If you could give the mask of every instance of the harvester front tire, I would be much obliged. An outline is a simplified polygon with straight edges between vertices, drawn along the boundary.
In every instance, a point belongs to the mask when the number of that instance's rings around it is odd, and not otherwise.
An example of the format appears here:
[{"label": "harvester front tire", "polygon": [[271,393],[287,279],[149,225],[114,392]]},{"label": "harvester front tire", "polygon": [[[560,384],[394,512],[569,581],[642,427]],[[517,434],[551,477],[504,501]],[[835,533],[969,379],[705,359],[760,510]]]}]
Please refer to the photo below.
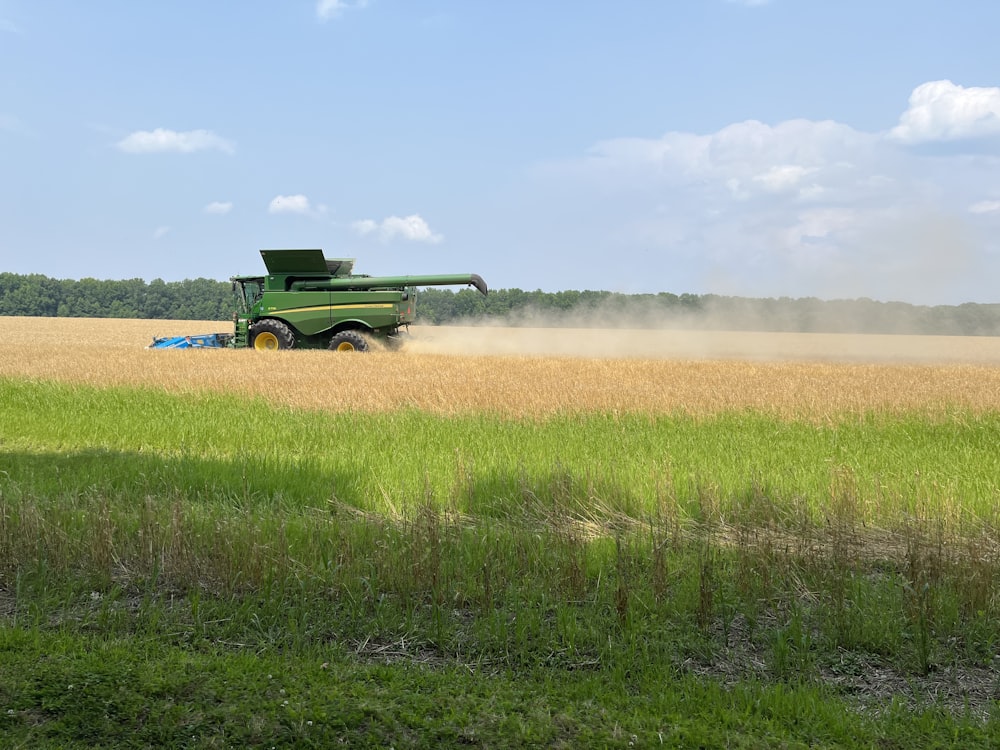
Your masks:
[{"label": "harvester front tire", "polygon": [[367,339],[359,332],[352,330],[347,330],[334,335],[331,339],[329,346],[330,351],[345,352],[364,352],[368,351],[369,347]]},{"label": "harvester front tire", "polygon": [[257,322],[251,328],[251,348],[263,351],[269,350],[292,349],[295,344],[295,338],[291,329],[281,321],[268,319]]}]

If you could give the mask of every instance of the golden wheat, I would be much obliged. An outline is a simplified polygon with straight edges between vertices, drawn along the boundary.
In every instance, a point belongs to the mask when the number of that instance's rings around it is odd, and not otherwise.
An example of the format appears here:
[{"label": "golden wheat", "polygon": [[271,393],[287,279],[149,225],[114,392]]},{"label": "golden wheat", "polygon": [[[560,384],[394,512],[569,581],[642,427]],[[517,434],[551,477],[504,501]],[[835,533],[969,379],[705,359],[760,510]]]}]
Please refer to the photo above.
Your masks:
[{"label": "golden wheat", "polygon": [[[226,331],[231,324],[214,322],[30,318],[0,318],[9,352],[0,362],[0,376],[77,382],[92,385],[137,385],[185,394],[208,390],[266,399],[275,404],[322,410],[382,411],[411,408],[446,414],[483,411],[513,416],[543,416],[561,412],[590,411],[657,414],[681,412],[696,415],[748,409],[812,419],[843,413],[965,410],[976,412],[1000,410],[1000,367],[986,363],[1000,362],[997,340],[936,337],[878,337],[878,355],[886,359],[894,344],[908,362],[865,361],[856,353],[876,344],[865,337],[839,361],[825,361],[833,350],[845,351],[845,338],[786,334],[755,334],[758,355],[746,354],[748,334],[698,333],[710,359],[683,348],[675,332],[631,332],[649,347],[649,358],[600,348],[602,338],[623,342],[626,332],[553,330],[545,334],[559,343],[561,356],[497,354],[447,354],[456,334],[445,329],[424,329],[404,351],[349,355],[319,351],[257,352],[250,350],[146,350],[153,336]],[[530,334],[500,329],[470,329],[460,333],[480,349],[493,341],[499,351],[509,351],[510,341]],[[580,351],[597,349],[602,358],[566,355],[568,340],[577,337]],[[772,361],[759,355],[760,346],[770,335],[771,359],[783,357],[802,361]],[[673,338],[674,349],[655,348],[657,334]],[[450,342],[435,350],[435,337]],[[947,364],[931,364],[939,345],[938,358]],[[726,358],[725,337],[733,343]]]}]

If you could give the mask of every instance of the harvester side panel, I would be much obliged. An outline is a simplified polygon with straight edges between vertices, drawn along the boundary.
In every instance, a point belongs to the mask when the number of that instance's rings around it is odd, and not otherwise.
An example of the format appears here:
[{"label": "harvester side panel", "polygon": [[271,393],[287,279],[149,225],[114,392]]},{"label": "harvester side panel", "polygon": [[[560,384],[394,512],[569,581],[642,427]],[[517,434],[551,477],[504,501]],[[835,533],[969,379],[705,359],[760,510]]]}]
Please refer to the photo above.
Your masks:
[{"label": "harvester side panel", "polygon": [[407,308],[401,298],[410,296],[397,291],[376,292],[300,292],[266,292],[261,308],[261,316],[283,320],[304,336],[314,336],[328,331],[342,329],[345,323],[352,323],[351,327],[363,328],[378,331],[397,327],[403,320]]},{"label": "harvester side panel", "polygon": [[403,314],[406,309],[406,303],[402,301],[404,295],[399,291],[374,292],[331,292],[332,315],[334,326],[337,327],[348,321],[357,321],[374,330],[382,330],[397,327],[403,320]]},{"label": "harvester side panel", "polygon": [[304,335],[314,335],[329,329],[332,325],[331,314],[331,294],[327,292],[266,292],[261,307],[261,316],[279,318],[287,322]]}]

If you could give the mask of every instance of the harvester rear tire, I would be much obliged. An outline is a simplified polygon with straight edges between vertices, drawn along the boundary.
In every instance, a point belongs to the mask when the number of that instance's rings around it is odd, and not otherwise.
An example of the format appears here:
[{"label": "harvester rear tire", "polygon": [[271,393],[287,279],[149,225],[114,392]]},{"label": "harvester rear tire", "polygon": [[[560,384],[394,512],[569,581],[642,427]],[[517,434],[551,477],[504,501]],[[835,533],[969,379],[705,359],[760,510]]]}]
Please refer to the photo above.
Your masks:
[{"label": "harvester rear tire", "polygon": [[267,318],[252,325],[250,331],[250,346],[257,350],[269,350],[292,349],[295,344],[295,336],[291,329],[283,322]]},{"label": "harvester rear tire", "polygon": [[369,347],[367,339],[360,332],[353,330],[347,330],[336,334],[332,337],[329,346],[330,351],[345,352],[352,352],[350,351],[364,352],[368,351]]}]

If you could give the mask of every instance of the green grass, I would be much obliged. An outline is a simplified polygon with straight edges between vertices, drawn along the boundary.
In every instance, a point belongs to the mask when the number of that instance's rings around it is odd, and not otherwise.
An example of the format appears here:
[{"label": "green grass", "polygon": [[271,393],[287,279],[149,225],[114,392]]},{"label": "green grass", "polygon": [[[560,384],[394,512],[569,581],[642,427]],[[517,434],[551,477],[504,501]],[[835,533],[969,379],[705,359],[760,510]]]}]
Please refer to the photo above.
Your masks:
[{"label": "green grass", "polygon": [[586,414],[520,422],[487,415],[445,418],[410,410],[384,414],[328,414],[301,412],[215,395],[179,397],[156,392],[8,381],[0,387],[0,421],[8,478],[34,494],[53,495],[90,486],[135,497],[181,490],[189,500],[209,504],[234,501],[295,507],[322,505],[331,499],[379,513],[409,510],[432,496],[436,504],[479,515],[521,515],[526,494],[548,503],[568,500],[633,516],[648,512],[665,497],[691,516],[698,513],[709,494],[723,509],[742,498],[818,518],[827,513],[830,496],[849,488],[870,520],[884,521],[887,510],[897,516],[944,504],[985,520],[994,518],[1000,485],[1000,416],[957,412],[947,417],[849,416],[820,425],[747,412],[705,418]]},{"label": "green grass", "polygon": [[932,710],[914,714],[901,705],[890,705],[877,721],[846,710],[814,688],[749,684],[727,688],[711,681],[646,672],[628,680],[609,680],[599,673],[571,675],[543,667],[515,675],[444,665],[362,662],[327,647],[289,654],[251,654],[220,648],[168,650],[143,638],[120,640],[16,630],[0,634],[0,678],[9,689],[0,695],[0,727],[9,747],[195,747],[346,746],[617,747],[920,747],[987,746],[991,731],[978,722]]},{"label": "green grass", "polygon": [[705,419],[573,414],[539,421],[401,413],[379,415],[306,413],[236,399],[7,380],[0,383],[0,729],[9,746],[210,746],[453,745],[828,747],[992,746],[999,740],[997,647],[1000,642],[1000,563],[995,552],[1000,415],[846,416],[819,424],[739,412]]}]

